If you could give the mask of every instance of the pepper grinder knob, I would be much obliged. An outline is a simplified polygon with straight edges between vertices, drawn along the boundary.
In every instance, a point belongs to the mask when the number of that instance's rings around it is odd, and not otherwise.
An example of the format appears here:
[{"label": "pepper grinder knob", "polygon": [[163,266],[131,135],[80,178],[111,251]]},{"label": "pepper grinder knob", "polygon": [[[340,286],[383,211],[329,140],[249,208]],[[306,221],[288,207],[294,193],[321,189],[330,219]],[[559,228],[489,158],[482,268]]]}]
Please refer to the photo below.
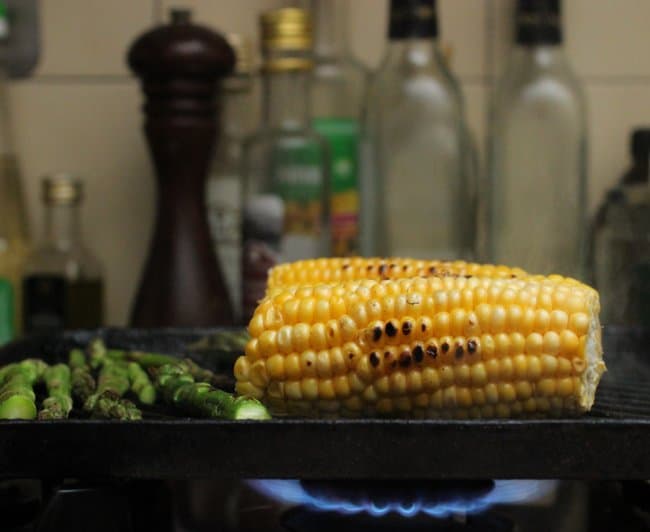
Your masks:
[{"label": "pepper grinder knob", "polygon": [[209,166],[218,132],[218,81],[231,72],[235,62],[234,54],[224,38],[210,29],[191,22],[191,11],[175,8],[171,13],[171,23],[154,28],[137,38],[128,52],[128,64],[140,80],[145,97],[144,112],[145,118],[144,129],[155,168],[158,189],[155,227],[146,264],[132,309],[131,325],[137,327],[190,326],[207,326],[232,324],[233,316],[224,281],[213,248],[205,208],[204,189]]}]

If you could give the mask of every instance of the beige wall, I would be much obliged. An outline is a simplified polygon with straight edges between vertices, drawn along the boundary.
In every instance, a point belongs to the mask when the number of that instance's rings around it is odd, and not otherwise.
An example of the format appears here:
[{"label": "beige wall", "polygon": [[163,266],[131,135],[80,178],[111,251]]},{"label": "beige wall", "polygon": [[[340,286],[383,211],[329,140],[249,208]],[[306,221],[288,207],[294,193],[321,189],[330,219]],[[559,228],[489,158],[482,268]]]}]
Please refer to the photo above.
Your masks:
[{"label": "beige wall", "polygon": [[[40,64],[33,78],[13,84],[11,95],[15,127],[25,182],[32,230],[40,228],[41,210],[38,199],[38,178],[45,172],[64,168],[82,175],[88,192],[83,214],[86,236],[105,266],[108,292],[108,319],[111,324],[126,324],[129,305],[139,276],[148,243],[153,215],[153,176],[141,130],[141,97],[135,81],[130,77],[124,61],[126,48],[137,34],[162,20],[170,6],[187,5],[195,9],[195,19],[224,31],[256,34],[256,15],[261,9],[294,2],[283,0],[42,0],[43,49]],[[569,57],[585,85],[589,108],[591,208],[627,164],[627,131],[635,125],[650,124],[650,0],[565,0],[565,31]],[[453,46],[453,67],[461,79],[467,103],[470,127],[482,142],[485,135],[485,111],[492,79],[502,69],[510,38],[509,14],[513,0],[439,0],[442,40]],[[386,0],[351,0],[350,39],[353,51],[370,66],[376,66],[381,58],[386,22]]]}]

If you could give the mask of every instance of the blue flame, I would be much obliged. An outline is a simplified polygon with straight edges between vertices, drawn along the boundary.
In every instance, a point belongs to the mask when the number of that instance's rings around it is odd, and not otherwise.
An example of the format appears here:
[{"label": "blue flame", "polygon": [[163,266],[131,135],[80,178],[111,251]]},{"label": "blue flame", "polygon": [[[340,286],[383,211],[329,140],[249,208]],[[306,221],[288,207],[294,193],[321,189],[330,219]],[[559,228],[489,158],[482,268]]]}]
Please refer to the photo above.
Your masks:
[{"label": "blue flame", "polygon": [[314,510],[333,511],[345,514],[355,514],[364,512],[377,517],[391,513],[395,513],[405,517],[412,517],[420,513],[439,518],[444,518],[456,514],[468,514],[482,512],[496,504],[519,504],[531,502],[545,497],[555,489],[557,481],[553,480],[495,480],[493,490],[469,499],[458,498],[443,502],[431,503],[417,501],[412,503],[392,502],[380,506],[371,501],[364,501],[360,503],[343,500],[318,497],[306,492],[298,480],[280,480],[260,479],[247,481],[253,488],[260,493],[281,503],[307,506]]}]

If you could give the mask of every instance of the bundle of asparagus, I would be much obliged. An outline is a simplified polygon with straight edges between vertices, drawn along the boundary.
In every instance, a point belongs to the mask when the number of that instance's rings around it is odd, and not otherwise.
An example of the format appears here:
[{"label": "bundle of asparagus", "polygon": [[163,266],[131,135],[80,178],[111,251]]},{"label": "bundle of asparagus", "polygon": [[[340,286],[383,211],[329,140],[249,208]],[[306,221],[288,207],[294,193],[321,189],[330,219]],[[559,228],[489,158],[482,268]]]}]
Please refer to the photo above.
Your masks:
[{"label": "bundle of asparagus", "polygon": [[[235,396],[217,388],[224,383],[224,377],[202,367],[190,358],[182,359],[167,354],[109,349],[101,339],[95,339],[84,349],[73,349],[69,352],[67,364],[60,363],[49,366],[41,359],[30,359],[0,367],[0,419],[28,419],[55,420],[68,418],[76,403],[88,417],[103,419],[137,420],[142,418],[142,412],[136,403],[145,407],[155,404],[157,399],[186,415],[224,419],[268,419],[270,415],[264,406],[255,399]],[[222,339],[218,334],[210,338],[210,345],[238,347],[239,352],[248,336],[246,332],[226,331]],[[37,409],[37,396],[41,397],[47,392]]]}]

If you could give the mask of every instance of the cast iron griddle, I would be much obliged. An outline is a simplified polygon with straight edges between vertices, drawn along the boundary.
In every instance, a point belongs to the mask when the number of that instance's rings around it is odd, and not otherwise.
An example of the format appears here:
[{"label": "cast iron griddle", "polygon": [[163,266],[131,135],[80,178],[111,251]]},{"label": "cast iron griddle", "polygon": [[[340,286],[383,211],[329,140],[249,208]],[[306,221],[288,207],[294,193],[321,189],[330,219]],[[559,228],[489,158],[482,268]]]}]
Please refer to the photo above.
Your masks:
[{"label": "cast iron griddle", "polygon": [[[604,339],[608,371],[604,376],[592,413],[578,419],[485,421],[419,420],[310,420],[280,419],[258,422],[234,422],[188,419],[147,419],[136,422],[74,420],[58,421],[0,421],[0,477],[51,478],[71,477],[172,478],[240,477],[245,478],[402,478],[476,479],[483,478],[568,478],[601,479],[650,478],[650,335],[647,331],[606,329]],[[213,330],[171,330],[147,331],[108,329],[97,332],[81,331],[54,337],[32,338],[0,349],[0,363],[31,356],[54,360],[98,334],[112,347],[179,353],[189,344]]]}]

